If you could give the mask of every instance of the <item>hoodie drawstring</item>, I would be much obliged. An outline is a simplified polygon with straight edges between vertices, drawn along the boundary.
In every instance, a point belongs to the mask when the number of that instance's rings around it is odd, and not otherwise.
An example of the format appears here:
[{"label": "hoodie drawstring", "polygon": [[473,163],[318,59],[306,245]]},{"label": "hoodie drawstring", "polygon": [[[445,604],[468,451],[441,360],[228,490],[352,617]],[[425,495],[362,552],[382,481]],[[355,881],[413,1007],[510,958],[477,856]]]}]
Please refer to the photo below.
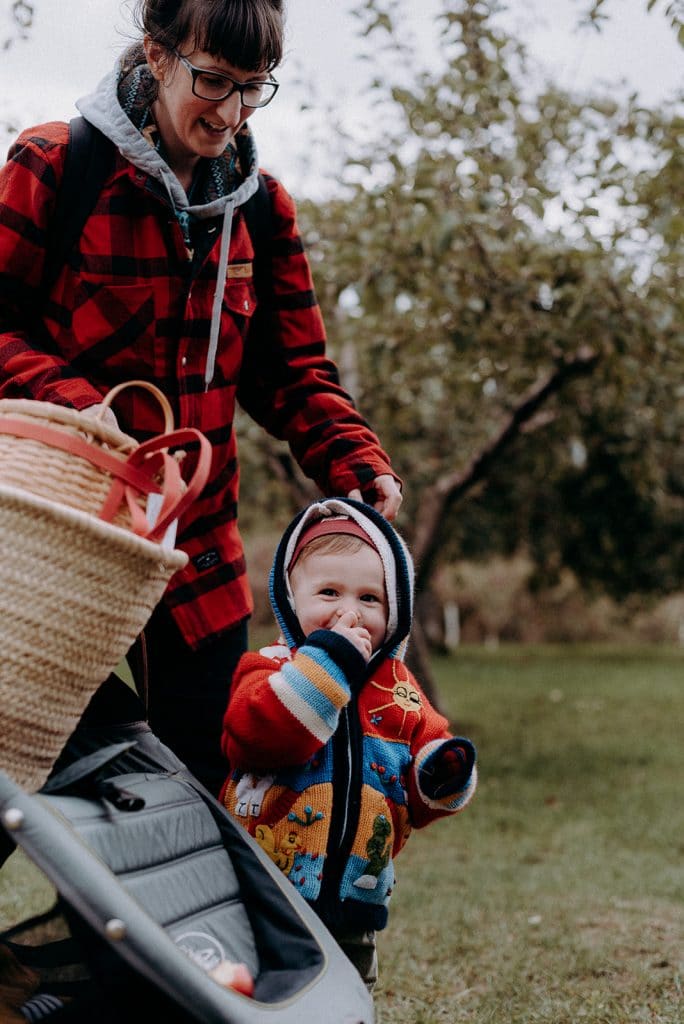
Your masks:
[{"label": "hoodie drawstring", "polygon": [[205,374],[205,391],[209,388],[214,376],[221,322],[221,315],[234,211],[248,201],[259,188],[257,149],[248,125],[244,124],[225,151],[216,158],[207,158],[208,172],[201,180],[200,194],[192,201],[168,164],[150,108],[155,96],[155,85],[140,44],[135,44],[103,79],[92,94],[78,99],[76,106],[84,117],[110,139],[125,159],[146,176],[161,183],[168,195],[170,205],[178,221],[188,248],[192,248],[190,230],[193,223],[224,215],[216,288],[213,302]]},{"label": "hoodie drawstring", "polygon": [[225,204],[216,285],[213,302],[209,342],[204,380],[206,393],[213,378],[217,352],[223,298],[227,273],[228,256],[232,227],[232,222],[235,205],[234,201],[230,200]]}]

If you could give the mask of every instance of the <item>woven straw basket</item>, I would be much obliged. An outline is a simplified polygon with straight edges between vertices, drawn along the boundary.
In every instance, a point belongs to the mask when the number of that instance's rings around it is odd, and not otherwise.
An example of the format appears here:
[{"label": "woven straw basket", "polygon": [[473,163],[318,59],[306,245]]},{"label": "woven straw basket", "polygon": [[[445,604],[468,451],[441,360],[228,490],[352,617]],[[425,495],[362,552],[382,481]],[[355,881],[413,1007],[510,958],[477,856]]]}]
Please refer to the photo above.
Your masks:
[{"label": "woven straw basket", "polygon": [[[105,454],[121,461],[123,481],[96,466],[84,468],[76,429],[78,455],[59,450],[62,469],[48,472],[47,465],[55,460],[49,444],[18,437],[10,469],[0,461],[0,768],[31,792],[43,784],[95,690],[124,657],[160,599],[172,575],[187,564],[187,555],[159,542],[166,527],[199,492],[207,477],[210,452],[207,440],[191,430],[166,433],[148,449],[114,429],[66,409],[61,412],[71,413],[72,425],[91,430],[87,444],[108,446]],[[167,454],[164,444],[183,443],[181,439],[199,441],[201,452],[190,485],[180,479],[177,461]],[[163,508],[153,529],[140,507],[156,488]],[[27,402],[26,417],[55,415],[46,403]],[[28,457],[20,480],[18,451],[23,443]],[[164,475],[168,469],[170,488],[165,488]],[[109,522],[99,518],[104,505]],[[6,403],[0,400],[0,421]]]},{"label": "woven straw basket", "polygon": [[[73,452],[48,443],[46,430],[74,442],[86,440],[92,452],[99,450],[123,465],[139,446],[136,440],[106,422],[102,417],[121,391],[130,387],[141,387],[153,394],[163,414],[165,435],[173,429],[173,413],[166,396],[153,385],[142,381],[130,381],[111,389],[103,401],[99,417],[87,416],[73,409],[51,403],[22,399],[0,399],[0,424],[13,423],[18,429],[22,424],[27,433],[33,427],[41,427],[42,437],[31,437],[0,430],[0,482],[58,502],[73,508],[99,515],[110,491],[113,474],[85,457],[77,458]],[[118,506],[111,522],[124,528],[131,528],[131,517],[128,505]],[[135,500],[141,508],[145,508],[145,496],[140,492]]]}]

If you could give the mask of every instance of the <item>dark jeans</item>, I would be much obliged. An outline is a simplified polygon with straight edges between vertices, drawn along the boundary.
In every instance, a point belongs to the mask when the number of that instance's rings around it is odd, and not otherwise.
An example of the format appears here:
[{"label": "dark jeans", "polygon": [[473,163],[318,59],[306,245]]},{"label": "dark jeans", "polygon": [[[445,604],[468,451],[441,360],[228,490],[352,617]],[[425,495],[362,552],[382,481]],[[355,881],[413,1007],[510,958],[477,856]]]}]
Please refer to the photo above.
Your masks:
[{"label": "dark jeans", "polygon": [[[198,651],[192,651],[186,644],[166,607],[160,603],[153,613],[144,631],[144,646],[137,642],[129,653],[128,660],[139,691],[147,707],[147,720],[152,730],[213,794],[217,795],[227,773],[227,766],[220,747],[222,724],[234,669],[247,644],[247,620]],[[103,684],[86,711],[81,724],[91,725],[114,720],[121,715],[121,686],[110,678]]]}]

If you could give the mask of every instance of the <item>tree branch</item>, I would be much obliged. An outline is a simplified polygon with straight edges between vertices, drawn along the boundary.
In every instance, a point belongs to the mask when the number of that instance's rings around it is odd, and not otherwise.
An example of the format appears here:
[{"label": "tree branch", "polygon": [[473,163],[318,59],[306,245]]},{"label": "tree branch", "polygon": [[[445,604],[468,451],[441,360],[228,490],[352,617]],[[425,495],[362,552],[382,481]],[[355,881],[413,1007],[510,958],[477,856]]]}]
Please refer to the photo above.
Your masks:
[{"label": "tree branch", "polygon": [[514,408],[497,435],[473,458],[464,470],[443,475],[425,492],[418,511],[412,549],[417,568],[416,589],[424,589],[433,571],[441,541],[441,526],[448,511],[465,493],[486,476],[495,461],[547,399],[557,392],[572,378],[592,372],[599,359],[598,353],[588,347],[583,347],[572,356],[564,357],[553,372],[530,388]]},{"label": "tree branch", "polygon": [[[515,407],[495,438],[475,456],[464,470],[446,474],[425,492],[416,517],[417,525],[412,544],[412,550],[416,568],[416,592],[420,593],[426,590],[436,563],[442,539],[442,527],[446,514],[453,504],[486,477],[492,465],[508,445],[526,426],[531,424],[539,408],[571,378],[591,373],[598,362],[600,355],[587,346],[579,349],[573,356],[565,357],[559,362],[555,371],[531,387]],[[431,702],[437,709],[441,710],[441,701],[431,669],[425,633],[419,614],[415,614],[412,632],[412,642],[407,651],[407,663],[418,679]]]},{"label": "tree branch", "polygon": [[267,465],[275,478],[282,484],[293,509],[293,514],[320,497],[320,493],[313,482],[307,479],[299,470],[289,451],[279,450],[267,435],[263,435],[259,442]]}]

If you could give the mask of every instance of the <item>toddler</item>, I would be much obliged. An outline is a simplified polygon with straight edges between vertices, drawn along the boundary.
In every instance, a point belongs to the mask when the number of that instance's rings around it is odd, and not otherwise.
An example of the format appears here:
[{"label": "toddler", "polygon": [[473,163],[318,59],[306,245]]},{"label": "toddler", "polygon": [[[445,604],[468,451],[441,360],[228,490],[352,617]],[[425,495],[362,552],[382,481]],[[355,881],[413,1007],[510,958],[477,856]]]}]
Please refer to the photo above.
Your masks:
[{"label": "toddler", "polygon": [[222,745],[232,770],[220,793],[225,806],[244,825],[317,912],[372,991],[377,975],[375,932],[387,925],[389,898],[395,883],[393,857],[401,850],[412,829],[464,808],[476,788],[475,749],[469,740],[451,735],[447,721],[432,707],[402,660],[412,620],[413,565],[405,544],[387,520],[370,506],[350,499],[333,498],[309,505],[288,527],[276,552],[270,579],[271,602],[282,635],[276,645],[244,654],[238,665],[224,719]]}]

